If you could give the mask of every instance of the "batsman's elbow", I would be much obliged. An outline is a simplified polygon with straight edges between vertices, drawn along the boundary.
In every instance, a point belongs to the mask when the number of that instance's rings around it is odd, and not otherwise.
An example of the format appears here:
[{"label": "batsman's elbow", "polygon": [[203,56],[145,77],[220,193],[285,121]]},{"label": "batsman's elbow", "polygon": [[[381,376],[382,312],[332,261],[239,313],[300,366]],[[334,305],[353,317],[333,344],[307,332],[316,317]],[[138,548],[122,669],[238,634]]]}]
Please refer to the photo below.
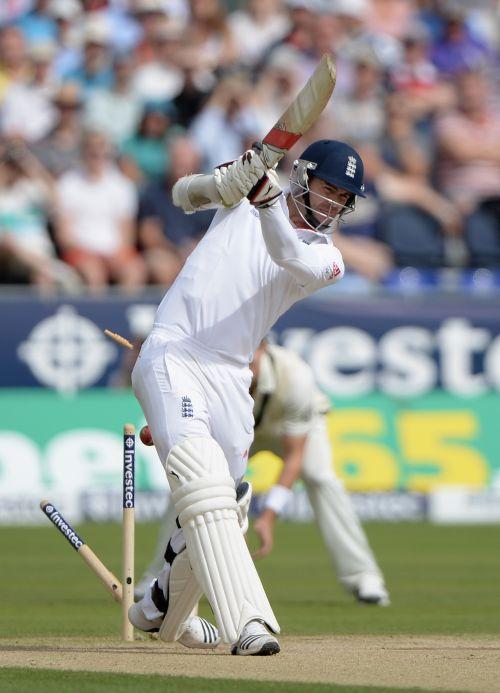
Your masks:
[{"label": "batsman's elbow", "polygon": [[329,283],[334,283],[339,281],[344,276],[345,272],[345,267],[343,259],[341,253],[335,248],[335,253],[333,258],[324,266],[323,271],[323,278]]}]

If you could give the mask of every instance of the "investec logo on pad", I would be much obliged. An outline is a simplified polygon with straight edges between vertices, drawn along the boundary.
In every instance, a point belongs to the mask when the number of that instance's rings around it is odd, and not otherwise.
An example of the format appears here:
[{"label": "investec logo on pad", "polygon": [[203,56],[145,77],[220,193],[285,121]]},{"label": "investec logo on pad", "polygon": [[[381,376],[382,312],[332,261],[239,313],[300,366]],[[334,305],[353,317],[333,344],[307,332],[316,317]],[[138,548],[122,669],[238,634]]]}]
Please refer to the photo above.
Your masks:
[{"label": "investec logo on pad", "polygon": [[52,505],[49,504],[44,507],[45,514],[50,518],[53,523],[68,539],[77,551],[84,545],[84,543],[72,528]]},{"label": "investec logo on pad", "polygon": [[134,489],[135,485],[134,481],[135,469],[135,444],[133,436],[125,436],[124,443],[124,466],[123,489],[123,508],[134,508]]}]

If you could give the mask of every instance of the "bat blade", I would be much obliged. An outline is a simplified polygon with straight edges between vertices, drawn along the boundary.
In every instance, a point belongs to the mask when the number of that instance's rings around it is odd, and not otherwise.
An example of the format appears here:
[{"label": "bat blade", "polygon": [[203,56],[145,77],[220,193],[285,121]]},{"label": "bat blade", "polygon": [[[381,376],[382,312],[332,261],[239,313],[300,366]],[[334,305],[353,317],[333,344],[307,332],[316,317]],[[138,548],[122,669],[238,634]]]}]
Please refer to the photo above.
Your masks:
[{"label": "bat blade", "polygon": [[316,69],[298,95],[279,119],[262,141],[265,163],[269,168],[275,165],[285,154],[316,121],[326,106],[333,92],[336,81],[336,69],[332,57],[325,53]]}]

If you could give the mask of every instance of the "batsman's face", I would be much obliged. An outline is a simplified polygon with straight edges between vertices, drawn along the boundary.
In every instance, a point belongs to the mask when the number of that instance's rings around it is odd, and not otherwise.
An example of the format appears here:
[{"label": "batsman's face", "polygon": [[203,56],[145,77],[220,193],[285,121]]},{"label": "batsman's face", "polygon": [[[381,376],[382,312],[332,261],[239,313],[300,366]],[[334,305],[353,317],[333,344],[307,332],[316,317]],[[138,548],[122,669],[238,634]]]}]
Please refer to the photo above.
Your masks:
[{"label": "batsman's face", "polygon": [[342,188],[330,184],[319,178],[311,177],[309,187],[311,208],[317,213],[333,218],[339,215],[346,206],[351,196],[351,193]]},{"label": "batsman's face", "polygon": [[290,178],[291,208],[289,204],[291,222],[297,227],[310,228],[321,233],[332,234],[339,220],[354,209],[354,195],[345,189],[334,185],[314,175],[313,167],[310,162],[298,159],[294,163]]}]

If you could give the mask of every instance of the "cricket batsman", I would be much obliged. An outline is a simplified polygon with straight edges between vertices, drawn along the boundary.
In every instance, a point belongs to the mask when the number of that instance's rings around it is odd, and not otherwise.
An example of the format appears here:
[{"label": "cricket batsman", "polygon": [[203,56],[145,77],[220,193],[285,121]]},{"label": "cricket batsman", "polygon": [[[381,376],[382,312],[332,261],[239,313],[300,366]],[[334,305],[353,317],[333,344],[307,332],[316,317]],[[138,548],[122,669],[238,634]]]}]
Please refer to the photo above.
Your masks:
[{"label": "cricket batsman", "polygon": [[[179,524],[167,547],[165,565],[140,602],[133,605],[128,615],[133,625],[144,630],[157,630],[165,642],[182,639],[189,615],[203,593],[208,598],[222,639],[231,646],[234,655],[275,655],[280,650],[277,638],[279,627],[241,532],[247,526],[248,490],[240,487],[253,438],[253,400],[249,390],[253,376],[249,366],[255,350],[276,321],[293,303],[340,279],[345,271],[341,255],[331,239],[338,220],[354,209],[356,196],[363,195],[363,163],[358,153],[346,143],[322,139],[310,145],[294,163],[290,179],[290,190],[283,194],[276,172],[266,167],[265,158],[250,149],[237,160],[214,170],[213,178],[221,204],[206,235],[192,253],[158,308],[153,329],[144,343],[132,374],[132,386],[140,403],[169,483]],[[190,193],[194,175],[178,180],[173,197],[185,210],[194,211],[202,207]]]}]

